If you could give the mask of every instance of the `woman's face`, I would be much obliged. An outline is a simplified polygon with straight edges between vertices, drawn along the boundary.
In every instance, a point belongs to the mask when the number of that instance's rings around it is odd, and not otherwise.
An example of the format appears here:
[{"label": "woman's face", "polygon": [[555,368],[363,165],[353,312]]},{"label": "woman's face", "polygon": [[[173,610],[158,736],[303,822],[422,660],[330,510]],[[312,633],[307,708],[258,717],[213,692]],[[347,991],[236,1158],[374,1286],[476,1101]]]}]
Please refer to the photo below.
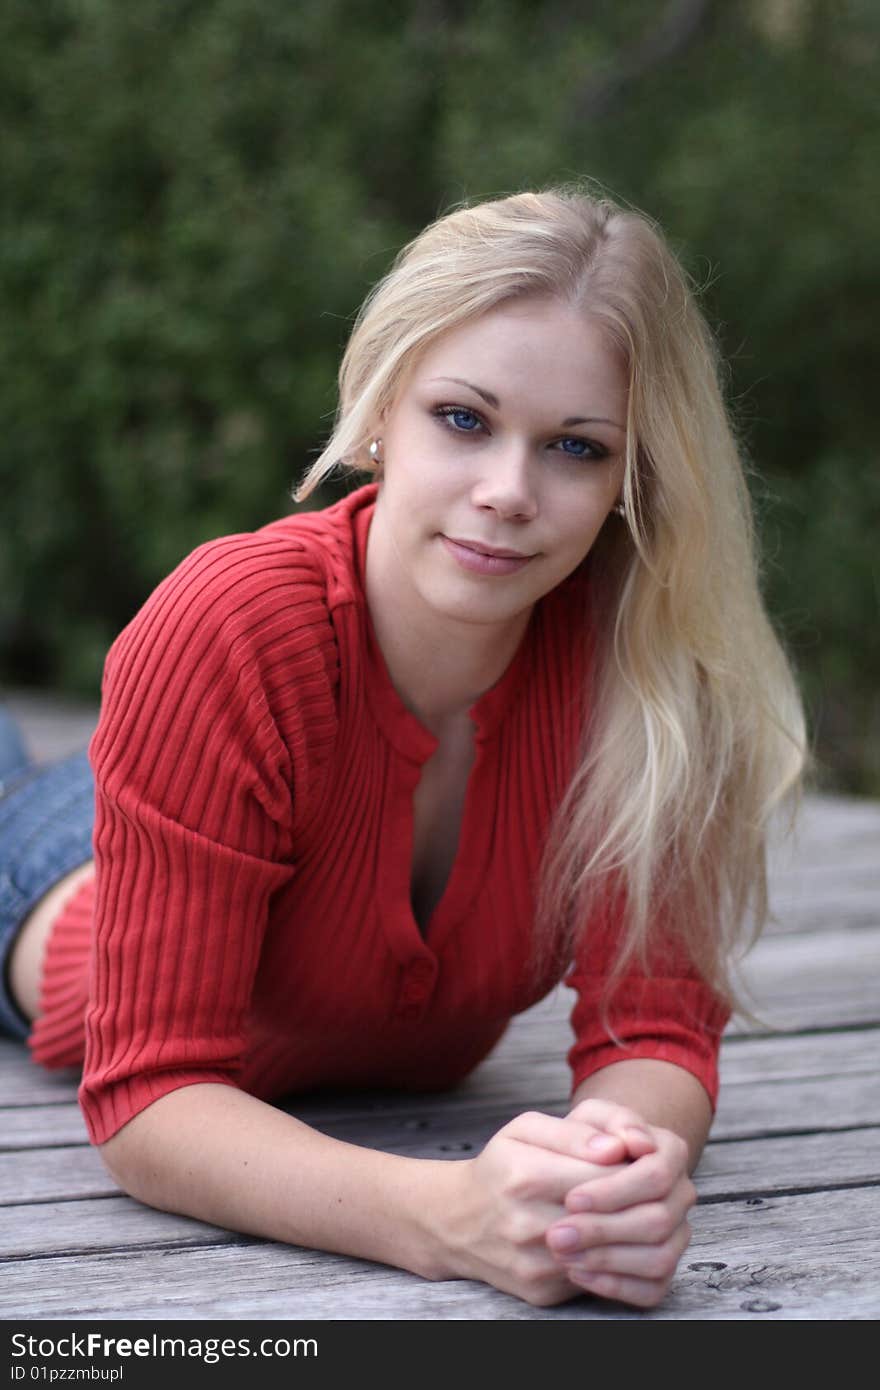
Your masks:
[{"label": "woman's face", "polygon": [[534,299],[509,302],[443,335],[418,359],[377,431],[383,438],[384,470],[373,525],[377,550],[392,568],[401,593],[436,613],[470,622],[502,624],[522,615],[579,566],[620,494],[624,471],[627,382],[624,366],[598,322],[555,300]]}]

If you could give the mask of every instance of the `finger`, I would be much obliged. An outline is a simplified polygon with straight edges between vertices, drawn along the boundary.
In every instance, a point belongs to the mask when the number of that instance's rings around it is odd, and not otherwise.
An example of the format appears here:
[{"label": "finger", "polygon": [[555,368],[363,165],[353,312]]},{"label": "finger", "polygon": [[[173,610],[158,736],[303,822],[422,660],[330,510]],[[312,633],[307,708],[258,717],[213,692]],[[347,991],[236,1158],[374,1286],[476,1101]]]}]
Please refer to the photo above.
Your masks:
[{"label": "finger", "polygon": [[620,1138],[605,1134],[589,1124],[572,1122],[569,1117],[561,1118],[545,1115],[539,1112],[527,1112],[519,1116],[506,1127],[508,1136],[521,1142],[569,1157],[596,1163],[622,1163],[626,1156],[625,1145]]},{"label": "finger", "polygon": [[657,1244],[627,1244],[598,1246],[586,1251],[571,1261],[566,1261],[563,1266],[571,1276],[575,1271],[579,1276],[594,1273],[611,1273],[652,1280],[671,1279],[680,1259],[690,1242],[691,1232],[688,1222],[682,1222],[668,1239]]},{"label": "finger", "polygon": [[630,1151],[627,1143],[624,1138],[595,1129],[586,1143],[586,1154],[590,1161],[605,1164],[619,1164],[634,1156]]},{"label": "finger", "polygon": [[565,1205],[568,1212],[599,1211],[612,1212],[636,1205],[663,1199],[677,1183],[684,1182],[692,1195],[691,1200],[696,1200],[696,1194],[686,1172],[686,1148],[680,1140],[681,1148],[666,1145],[656,1152],[642,1156],[613,1175],[602,1175],[584,1185],[572,1189],[566,1196]]},{"label": "finger", "polygon": [[581,1120],[613,1134],[617,1134],[636,1146],[639,1154],[647,1154],[657,1146],[651,1128],[639,1114],[624,1105],[617,1105],[617,1101],[603,1101],[591,1097],[573,1106],[569,1112],[569,1119]]},{"label": "finger", "polygon": [[568,1215],[555,1221],[547,1230],[545,1238],[548,1247],[562,1260],[580,1259],[583,1253],[601,1247],[624,1244],[649,1245],[659,1244],[671,1238],[684,1221],[692,1205],[684,1185],[676,1189],[666,1201],[637,1206],[621,1212],[576,1216]]},{"label": "finger", "polygon": [[571,1282],[588,1293],[601,1298],[619,1301],[636,1307],[649,1308],[655,1307],[663,1300],[669,1289],[670,1280],[646,1280],[623,1275],[600,1273],[580,1276],[570,1275]]},{"label": "finger", "polygon": [[619,1136],[625,1145],[628,1156],[632,1159],[642,1157],[656,1150],[658,1146],[654,1138],[641,1127],[624,1126],[621,1130],[613,1129],[609,1131]]}]

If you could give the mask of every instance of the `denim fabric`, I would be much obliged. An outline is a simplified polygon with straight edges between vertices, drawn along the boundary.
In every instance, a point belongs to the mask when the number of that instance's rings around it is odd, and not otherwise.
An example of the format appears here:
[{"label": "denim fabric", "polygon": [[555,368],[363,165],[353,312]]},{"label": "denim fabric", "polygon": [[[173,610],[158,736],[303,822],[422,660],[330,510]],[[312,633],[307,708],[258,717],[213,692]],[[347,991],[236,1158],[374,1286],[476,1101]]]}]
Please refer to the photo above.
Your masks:
[{"label": "denim fabric", "polygon": [[91,858],[94,811],[94,784],[85,749],[48,765],[36,765],[27,756],[17,728],[6,712],[0,709],[0,1034],[25,1040],[31,1028],[9,994],[7,965],[18,930],[33,907],[62,877]]}]

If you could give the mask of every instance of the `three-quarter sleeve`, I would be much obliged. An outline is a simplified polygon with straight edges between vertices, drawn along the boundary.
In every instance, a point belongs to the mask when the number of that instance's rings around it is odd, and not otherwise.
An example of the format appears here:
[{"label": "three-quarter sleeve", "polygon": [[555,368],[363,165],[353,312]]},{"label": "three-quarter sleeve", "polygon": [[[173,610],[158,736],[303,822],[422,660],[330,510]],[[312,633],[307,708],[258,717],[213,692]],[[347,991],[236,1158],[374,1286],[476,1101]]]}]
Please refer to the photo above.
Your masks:
[{"label": "three-quarter sleeve", "polygon": [[595,916],[584,935],[566,982],[578,994],[570,1018],[575,1041],[568,1055],[573,1091],[590,1075],[608,1065],[630,1059],[652,1058],[676,1064],[694,1075],[706,1089],[714,1112],[718,1093],[718,1058],[721,1036],[731,1013],[726,1002],[706,983],[670,932],[654,945],[644,965],[634,960],[617,980],[609,994],[606,988],[619,939],[619,912],[609,906]]},{"label": "three-quarter sleeve", "polygon": [[160,587],[112,646],[105,665],[101,718],[89,750],[96,781],[95,852],[97,879],[83,1077],[79,1097],[93,1143],[102,1143],[141,1110],[169,1091],[198,1082],[237,1085],[251,994],[272,898],[294,873],[296,808],[310,786],[308,727],[326,729],[332,714],[328,677],[332,636],[318,581],[305,562],[299,571],[295,548],[257,533],[200,546]]}]

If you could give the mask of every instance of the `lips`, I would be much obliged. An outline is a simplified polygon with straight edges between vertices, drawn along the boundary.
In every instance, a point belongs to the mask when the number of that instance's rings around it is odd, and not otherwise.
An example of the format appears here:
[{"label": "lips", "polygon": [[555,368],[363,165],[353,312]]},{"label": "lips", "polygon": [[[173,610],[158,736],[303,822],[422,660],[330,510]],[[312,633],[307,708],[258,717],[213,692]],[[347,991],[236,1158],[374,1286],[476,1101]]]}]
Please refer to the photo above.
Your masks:
[{"label": "lips", "polygon": [[492,547],[481,541],[454,539],[441,534],[440,538],[448,552],[460,567],[470,572],[490,576],[502,576],[512,574],[524,568],[534,556],[511,550]]},{"label": "lips", "polygon": [[451,540],[453,544],[467,548],[481,554],[498,558],[521,559],[528,559],[532,556],[513,550],[493,547],[481,541],[474,541],[456,538],[445,538]]}]

